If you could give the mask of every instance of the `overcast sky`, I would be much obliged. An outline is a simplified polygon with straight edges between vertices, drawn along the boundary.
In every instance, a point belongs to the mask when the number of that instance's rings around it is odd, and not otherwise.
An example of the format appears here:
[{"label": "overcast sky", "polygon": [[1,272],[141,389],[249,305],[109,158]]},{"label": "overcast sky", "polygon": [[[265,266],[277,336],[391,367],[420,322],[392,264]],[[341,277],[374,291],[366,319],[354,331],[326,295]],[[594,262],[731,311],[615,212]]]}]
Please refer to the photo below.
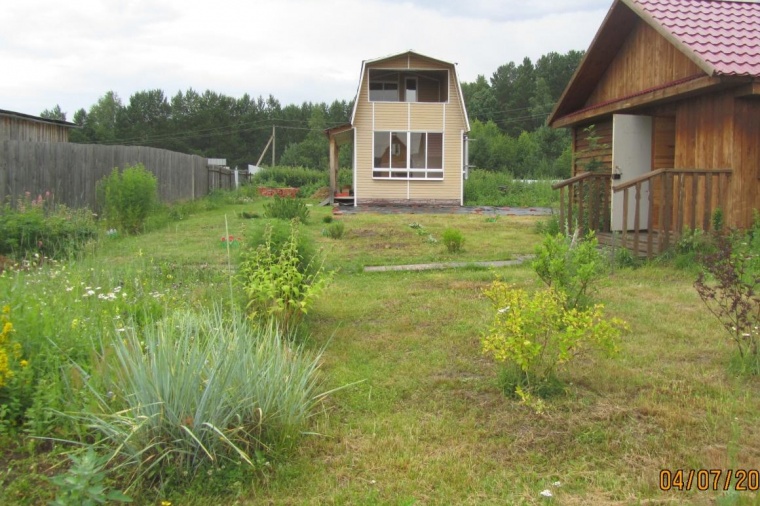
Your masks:
[{"label": "overcast sky", "polygon": [[362,61],[409,50],[458,64],[459,80],[471,82],[481,73],[489,78],[500,65],[529,56],[533,61],[550,51],[586,50],[613,0],[250,0],[246,2],[182,0],[18,0],[5,2],[0,12],[0,108],[35,115],[58,104],[71,121],[76,110],[90,107],[109,90],[115,91],[126,105],[134,92],[160,88],[169,97],[191,88],[201,93],[207,89],[233,97],[273,95],[282,104],[351,100],[356,91]]}]

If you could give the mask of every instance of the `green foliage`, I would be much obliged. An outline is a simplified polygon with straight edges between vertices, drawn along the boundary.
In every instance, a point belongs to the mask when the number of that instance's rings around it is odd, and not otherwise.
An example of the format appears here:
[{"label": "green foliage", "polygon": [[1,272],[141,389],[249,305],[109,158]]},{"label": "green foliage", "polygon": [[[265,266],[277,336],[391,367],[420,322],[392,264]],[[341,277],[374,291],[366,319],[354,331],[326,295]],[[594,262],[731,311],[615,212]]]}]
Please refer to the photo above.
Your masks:
[{"label": "green foliage", "polygon": [[494,172],[475,169],[470,171],[468,178],[465,182],[464,191],[465,205],[472,206],[482,205],[514,207],[550,207],[558,203],[558,192],[551,189],[551,180],[522,181],[514,179],[509,173]]},{"label": "green foliage", "polygon": [[256,173],[251,179],[251,185],[257,186],[278,187],[293,187],[298,188],[316,183],[326,186],[329,185],[329,175],[326,170],[320,170],[303,167],[298,167],[276,166],[278,167],[265,168]]},{"label": "green foliage", "polygon": [[20,421],[30,397],[32,369],[29,365],[29,361],[24,357],[22,344],[15,336],[16,331],[11,320],[10,306],[5,305],[0,311],[0,432],[8,432],[9,428],[15,425]]},{"label": "green foliage", "polygon": [[571,167],[570,137],[565,131],[541,127],[533,131],[524,131],[513,136],[503,133],[494,122],[482,123],[474,120],[470,134],[469,163],[480,170],[502,173],[508,173],[519,179],[543,178],[560,179],[569,176]]},{"label": "green foliage", "polygon": [[447,251],[450,253],[457,253],[461,251],[463,247],[465,240],[463,235],[459,229],[448,228],[444,230],[442,237],[442,241],[446,247]]},{"label": "green foliage", "polygon": [[740,370],[745,373],[760,376],[760,232],[757,220],[752,230],[746,233],[736,232],[729,234],[713,234],[714,249],[707,253],[698,254],[697,258],[702,269],[694,285],[700,297],[708,309],[721,323],[735,345],[739,354]]},{"label": "green foliage", "polygon": [[[601,138],[596,131],[596,126],[593,124],[582,129],[585,134],[588,145],[586,149],[587,152],[593,152],[602,149],[608,149],[610,145],[600,142]],[[586,163],[585,169],[590,172],[601,172],[605,167],[602,161],[601,161],[594,156]]]},{"label": "green foliage", "polygon": [[560,223],[559,218],[557,214],[551,214],[549,218],[543,219],[536,222],[535,228],[536,232],[540,235],[544,235],[555,236],[559,234],[563,233],[562,227]]},{"label": "green foliage", "polygon": [[97,235],[97,227],[91,212],[85,209],[74,210],[62,205],[56,205],[51,194],[48,192],[33,199],[28,193],[13,206],[7,204],[0,208],[0,254],[21,259],[30,259],[34,256],[60,259],[73,257],[84,249]]},{"label": "green foliage", "polygon": [[[257,222],[255,227],[251,227],[246,246],[247,250],[254,250],[260,247],[266,247],[267,242],[275,255],[280,255],[281,251],[290,243],[293,223],[277,219],[268,219]],[[311,235],[298,232],[296,242],[297,256],[299,260],[298,268],[303,272],[311,272],[321,264],[317,248]]]},{"label": "green foliage", "polygon": [[118,168],[114,169],[111,174],[99,181],[99,193],[103,200],[102,206],[108,228],[115,228],[123,232],[132,234],[141,232],[148,216],[155,208],[158,201],[156,177],[141,164],[125,168],[121,173]]},{"label": "green foliage", "polygon": [[225,315],[218,306],[209,311],[172,311],[166,318],[144,325],[141,330],[129,329],[118,338],[101,344],[101,366],[97,377],[87,383],[97,400],[97,407],[76,415],[103,438],[96,445],[105,446],[117,454],[132,478],[164,481],[170,472],[179,470],[176,480],[191,480],[203,466],[243,463],[253,468],[258,463],[257,452],[272,454],[290,449],[305,428],[308,419],[323,396],[317,393],[319,357],[295,345],[274,325],[255,326],[235,314]]},{"label": "green foliage", "polygon": [[264,217],[286,220],[298,219],[302,223],[308,223],[310,212],[309,208],[303,200],[296,198],[283,198],[276,195],[271,201],[264,205]]},{"label": "green foliage", "polygon": [[[512,287],[500,281],[496,281],[484,292],[492,304],[495,314],[488,332],[482,339],[483,353],[519,372],[517,376],[512,375],[513,391],[527,403],[532,404],[532,395],[540,395],[557,390],[555,372],[587,348],[597,348],[611,355],[617,351],[617,343],[625,324],[618,319],[606,320],[603,316],[603,305],[597,305],[581,309],[570,306],[563,291],[547,289],[529,295],[523,290]],[[532,405],[539,410],[543,409],[542,403]]]},{"label": "green foliage", "polygon": [[345,231],[345,225],[342,221],[337,221],[329,224],[324,230],[324,235],[333,239],[340,239],[344,237]]},{"label": "green foliage", "polygon": [[333,222],[334,218],[332,215],[325,215],[322,219],[323,223],[328,224]]},{"label": "green foliage", "polygon": [[541,280],[551,289],[555,292],[563,294],[562,300],[568,309],[583,309],[591,306],[593,301],[592,285],[594,281],[601,277],[604,263],[602,256],[598,249],[598,243],[592,231],[584,239],[580,239],[576,233],[573,237],[562,234],[546,235],[542,243],[536,248],[536,258],[531,265]]},{"label": "green foliage", "polygon": [[68,458],[72,461],[72,465],[65,474],[55,476],[49,479],[59,490],[55,500],[50,504],[54,506],[91,506],[113,502],[129,503],[133,500],[117,490],[110,490],[105,482],[107,465],[109,460],[108,456],[99,456],[93,449],[89,449],[81,455],[70,454]]},{"label": "green foliage", "polygon": [[264,234],[264,243],[255,249],[244,252],[239,269],[239,279],[247,300],[247,309],[250,316],[255,319],[263,319],[274,318],[283,329],[294,329],[304,315],[308,313],[316,298],[329,281],[330,275],[325,273],[321,260],[317,265],[312,265],[315,259],[305,266],[298,250],[299,223],[294,220],[291,224],[291,230],[287,241],[278,247],[272,241],[272,229],[267,227]]}]

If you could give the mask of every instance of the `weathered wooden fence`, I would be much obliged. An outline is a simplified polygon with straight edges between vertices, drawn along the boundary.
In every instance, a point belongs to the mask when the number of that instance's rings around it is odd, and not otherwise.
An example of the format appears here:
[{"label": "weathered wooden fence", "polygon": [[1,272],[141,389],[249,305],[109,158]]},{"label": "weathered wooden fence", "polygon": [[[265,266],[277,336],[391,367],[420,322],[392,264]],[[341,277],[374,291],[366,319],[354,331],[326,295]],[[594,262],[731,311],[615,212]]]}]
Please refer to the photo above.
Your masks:
[{"label": "weathered wooden fence", "polygon": [[[219,189],[230,190],[236,188],[235,170],[230,169],[227,167],[219,167],[209,166],[207,172],[207,186],[209,191]],[[251,176],[247,171],[238,171],[237,178],[237,185],[243,185],[250,182]]]},{"label": "weathered wooden fence", "polygon": [[207,159],[196,155],[189,155],[156,148],[132,146],[109,146],[54,142],[44,143],[0,140],[0,202],[18,198],[28,192],[33,196],[49,191],[53,193],[56,202],[65,204],[71,207],[96,207],[96,182],[117,167],[122,168],[141,163],[157,177],[159,197],[165,203],[202,197],[209,193],[209,179],[207,175]]}]

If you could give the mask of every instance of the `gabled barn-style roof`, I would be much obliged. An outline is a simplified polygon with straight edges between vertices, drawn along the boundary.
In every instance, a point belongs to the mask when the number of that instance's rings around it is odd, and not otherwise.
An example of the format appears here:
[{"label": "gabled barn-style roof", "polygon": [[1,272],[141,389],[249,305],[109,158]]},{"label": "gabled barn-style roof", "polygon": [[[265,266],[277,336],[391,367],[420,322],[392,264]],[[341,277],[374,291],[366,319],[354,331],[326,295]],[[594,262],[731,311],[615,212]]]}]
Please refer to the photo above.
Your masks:
[{"label": "gabled barn-style roof", "polygon": [[[585,103],[636,25],[642,20],[696,65],[700,73],[650,89],[638,91],[638,96],[674,87],[671,94],[685,93],[709,86],[717,86],[730,79],[749,80],[760,77],[760,2],[740,0],[615,0],[577,70],[548,120],[550,125],[561,126],[565,121],[556,124],[562,117],[584,110]],[[698,83],[693,81],[699,78],[707,78]],[[652,62],[663,66],[664,62]],[[617,97],[622,100],[633,97]]]}]

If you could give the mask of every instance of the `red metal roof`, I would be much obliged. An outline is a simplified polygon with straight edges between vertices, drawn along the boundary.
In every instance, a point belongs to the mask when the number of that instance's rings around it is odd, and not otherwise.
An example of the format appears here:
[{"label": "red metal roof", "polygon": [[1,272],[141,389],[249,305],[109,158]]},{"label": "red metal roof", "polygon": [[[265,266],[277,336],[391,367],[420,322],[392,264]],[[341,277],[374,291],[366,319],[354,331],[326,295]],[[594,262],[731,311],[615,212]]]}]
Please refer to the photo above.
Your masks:
[{"label": "red metal roof", "polygon": [[716,75],[731,75],[760,77],[760,3],[748,1],[684,0],[633,0],[629,3],[639,8],[708,65],[713,68]]}]

